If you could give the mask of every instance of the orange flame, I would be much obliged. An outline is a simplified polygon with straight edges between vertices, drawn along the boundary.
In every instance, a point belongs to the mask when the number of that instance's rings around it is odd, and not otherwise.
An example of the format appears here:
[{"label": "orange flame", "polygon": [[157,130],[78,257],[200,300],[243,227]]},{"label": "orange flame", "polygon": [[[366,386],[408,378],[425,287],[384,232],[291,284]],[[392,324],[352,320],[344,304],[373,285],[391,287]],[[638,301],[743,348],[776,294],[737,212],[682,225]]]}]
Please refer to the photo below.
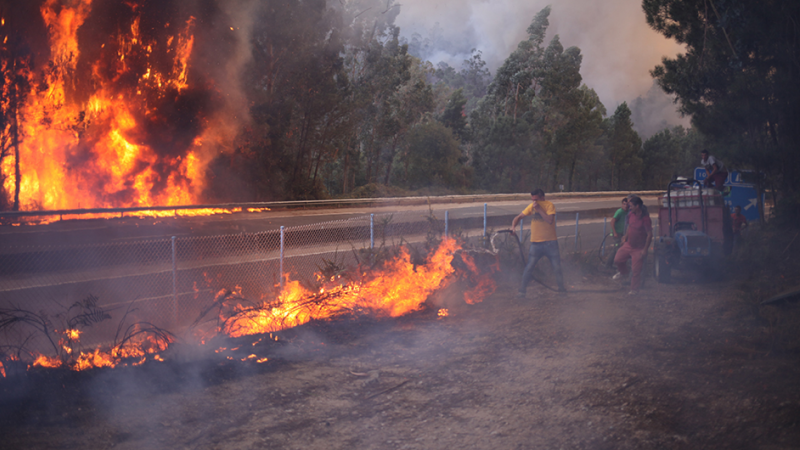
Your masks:
[{"label": "orange flame", "polygon": [[[99,349],[89,352],[82,352],[68,360],[62,358],[43,355],[38,355],[30,367],[58,368],[63,367],[78,371],[94,368],[105,367],[115,367],[119,365],[126,365],[125,361],[132,361],[130,365],[139,365],[143,363],[148,355],[153,355],[153,359],[163,361],[157,353],[164,351],[171,342],[165,342],[150,335],[138,334],[131,339],[106,351]],[[64,332],[65,339],[69,339],[69,343],[76,343],[80,334],[80,330],[70,329]],[[66,347],[63,339],[61,339],[62,346],[68,356],[72,356],[72,347]]]},{"label": "orange flame", "polygon": [[[496,285],[494,281],[491,277],[481,276],[481,271],[478,269],[473,257],[462,251],[461,256],[462,260],[468,268],[467,277],[471,283],[476,287],[464,291],[464,299],[467,304],[474,304],[482,302],[482,300],[496,291]],[[496,262],[491,268],[493,272],[499,269]]]},{"label": "orange flame", "polygon": [[[196,203],[204,186],[203,176],[205,164],[200,155],[204,135],[211,133],[202,117],[194,117],[198,134],[193,142],[180,144],[167,140],[172,138],[167,128],[157,134],[173,149],[168,155],[160,154],[148,139],[154,128],[170,123],[172,116],[157,107],[166,101],[170,108],[190,86],[191,60],[195,41],[193,33],[196,18],[190,17],[181,29],[161,42],[142,34],[139,5],[127,3],[133,15],[130,26],[99,46],[101,51],[86,53],[79,43],[79,31],[92,10],[92,0],[46,0],[39,10],[49,33],[51,62],[39,73],[8,74],[9,66],[5,61],[0,66],[4,76],[24,76],[30,86],[25,102],[19,109],[19,162],[13,154],[4,158],[0,167],[7,195],[15,193],[17,162],[21,171],[19,196],[20,210],[55,210],[162,205],[186,205]],[[163,54],[172,59],[171,70],[159,70],[155,62],[161,61]],[[213,210],[182,211],[178,215],[205,215],[220,212]],[[150,211],[133,214],[139,216],[174,215],[172,212]],[[88,62],[91,68],[88,72],[80,67]]]},{"label": "orange flame", "polygon": [[298,281],[288,279],[276,302],[262,304],[255,308],[236,307],[222,331],[233,337],[272,332],[304,324],[314,319],[329,318],[356,311],[367,311],[380,317],[397,317],[421,309],[427,298],[436,290],[447,286],[452,280],[454,269],[451,264],[454,252],[459,248],[455,240],[446,239],[424,265],[415,267],[411,262],[409,253],[403,248],[398,256],[387,263],[384,269],[372,274],[368,278],[347,284],[330,286],[319,293],[312,292],[302,287]]},{"label": "orange flame", "polygon": [[[233,306],[231,310],[221,313],[224,325],[219,331],[232,337],[260,334],[266,335],[251,344],[255,346],[269,335],[269,339],[277,341],[278,337],[273,332],[304,324],[312,320],[328,319],[356,312],[365,312],[381,317],[396,317],[422,309],[427,298],[436,291],[448,287],[457,277],[452,263],[455,253],[461,249],[455,240],[445,239],[423,265],[414,265],[407,250],[402,248],[398,256],[386,263],[383,268],[368,274],[362,274],[360,279],[344,284],[336,284],[347,277],[325,277],[319,274],[317,278],[329,283],[317,292],[306,289],[297,281],[288,279],[274,302],[263,302],[256,307]],[[159,353],[165,351],[172,340],[157,339],[149,334],[137,333],[123,344],[107,350],[98,349],[73,355],[72,351],[82,332],[76,329],[66,329],[60,342],[68,356],[64,358],[39,355],[29,367],[66,368],[80,370],[98,367],[113,367],[126,364],[141,365],[149,356],[155,361],[164,361]],[[473,259],[464,251],[460,255],[468,268],[468,276],[474,288],[464,297],[474,304],[495,290],[490,275],[481,275]],[[240,360],[262,363],[269,359],[250,354]],[[238,351],[240,347],[231,348],[221,347],[214,351],[220,353]],[[438,317],[446,317],[450,313],[447,309],[438,309]],[[221,290],[216,297],[221,298],[229,291]],[[242,295],[238,286],[233,291],[233,295]],[[231,356],[225,356],[229,360],[236,360]],[[0,371],[5,372],[1,363]]]}]

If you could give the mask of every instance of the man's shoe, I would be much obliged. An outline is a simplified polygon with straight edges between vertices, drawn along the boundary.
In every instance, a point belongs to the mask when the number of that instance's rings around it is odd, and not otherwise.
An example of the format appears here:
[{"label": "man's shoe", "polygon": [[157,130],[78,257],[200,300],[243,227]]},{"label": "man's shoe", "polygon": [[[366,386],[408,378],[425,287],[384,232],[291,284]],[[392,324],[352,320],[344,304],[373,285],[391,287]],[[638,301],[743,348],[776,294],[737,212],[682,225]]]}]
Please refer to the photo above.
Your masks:
[{"label": "man's shoe", "polygon": [[639,293],[640,292],[636,290],[632,290],[628,292],[628,295],[638,295]]},{"label": "man's shoe", "polygon": [[516,298],[524,298],[526,297],[526,293],[524,292],[518,291],[516,295]]},{"label": "man's shoe", "polygon": [[617,272],[614,276],[613,274],[612,280],[621,280],[623,276],[621,273],[622,272]]}]

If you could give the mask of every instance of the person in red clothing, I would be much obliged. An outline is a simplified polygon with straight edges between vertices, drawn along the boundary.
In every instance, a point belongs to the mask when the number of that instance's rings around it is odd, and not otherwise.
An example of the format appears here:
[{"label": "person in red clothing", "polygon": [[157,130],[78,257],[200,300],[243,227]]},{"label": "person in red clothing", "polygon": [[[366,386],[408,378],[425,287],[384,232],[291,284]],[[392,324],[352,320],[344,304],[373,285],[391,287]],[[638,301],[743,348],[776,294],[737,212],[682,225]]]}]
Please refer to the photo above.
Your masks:
[{"label": "person in red clothing", "polygon": [[619,272],[615,275],[613,279],[621,279],[627,276],[629,272],[626,260],[631,259],[631,270],[630,294],[637,294],[641,286],[641,277],[648,250],[653,238],[652,223],[647,209],[640,197],[632,195],[629,199],[629,212],[627,218],[627,228],[622,240],[622,245],[617,252],[614,261]]},{"label": "person in red clothing", "polygon": [[741,241],[741,231],[748,226],[747,220],[743,214],[741,214],[741,207],[737,205],[734,207],[734,211],[731,215],[731,219],[733,235],[733,243],[734,247],[738,246]]}]

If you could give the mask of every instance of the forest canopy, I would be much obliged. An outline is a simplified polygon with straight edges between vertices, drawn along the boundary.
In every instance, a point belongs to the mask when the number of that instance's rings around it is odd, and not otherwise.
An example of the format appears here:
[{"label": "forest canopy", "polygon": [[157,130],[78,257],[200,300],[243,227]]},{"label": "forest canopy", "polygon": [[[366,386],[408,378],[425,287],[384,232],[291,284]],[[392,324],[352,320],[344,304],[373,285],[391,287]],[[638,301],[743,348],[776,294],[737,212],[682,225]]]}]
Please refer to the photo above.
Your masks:
[{"label": "forest canopy", "polygon": [[[798,155],[798,35],[795,24],[800,22],[799,4],[785,0],[764,3],[744,0],[644,0],[642,5],[651,28],[685,45],[686,53],[665,59],[651,74],[661,88],[674,97],[682,113],[692,118],[692,127],[667,127],[644,140],[635,130],[635,113],[625,101],[609,110],[581,77],[582,51],[576,47],[564,47],[558,35],[548,36],[550,6],[532,17],[525,37],[492,75],[478,49],[458,66],[422,60],[429,43],[417,35],[405,40],[394,22],[402,8],[392,0],[266,0],[255,3],[247,39],[249,56],[235,76],[247,105],[229,149],[219,152],[205,165],[205,202],[258,201],[417,193],[524,192],[538,186],[548,191],[579,191],[661,189],[675,176],[691,176],[702,149],[709,149],[733,169],[753,169],[765,175],[757,180],[762,187],[797,197],[800,186],[790,170],[800,166]],[[0,76],[0,88],[5,93],[0,121],[0,159],[19,161],[19,110],[31,79]],[[1,48],[5,69],[35,67],[32,50],[42,45],[13,34]],[[3,179],[0,209],[18,209],[19,171],[15,183]]]}]

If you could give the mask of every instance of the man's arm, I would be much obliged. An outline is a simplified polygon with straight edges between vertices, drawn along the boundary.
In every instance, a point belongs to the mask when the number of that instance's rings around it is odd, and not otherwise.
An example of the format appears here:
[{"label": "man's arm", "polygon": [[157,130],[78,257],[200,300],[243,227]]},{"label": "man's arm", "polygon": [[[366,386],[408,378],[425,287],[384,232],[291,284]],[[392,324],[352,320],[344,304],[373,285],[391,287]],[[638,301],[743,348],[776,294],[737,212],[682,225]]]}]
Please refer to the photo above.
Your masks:
[{"label": "man's arm", "polygon": [[546,214],[543,209],[542,209],[540,213],[541,216],[546,223],[551,224],[554,222],[555,218],[555,214],[551,215]]},{"label": "man's arm", "polygon": [[615,214],[614,218],[613,216],[611,222],[611,227],[613,235],[615,238],[619,238],[619,236],[616,230],[615,226],[617,219]]},{"label": "man's arm", "polygon": [[511,229],[512,233],[515,229],[516,230],[517,225],[519,222],[525,215],[524,213],[521,213],[513,219],[511,226]]},{"label": "man's arm", "polygon": [[553,224],[555,219],[555,209],[556,208],[552,207],[553,213],[552,215],[547,214],[547,212],[544,207],[543,207],[538,203],[534,203],[534,211],[539,213],[543,220],[548,224]]}]

